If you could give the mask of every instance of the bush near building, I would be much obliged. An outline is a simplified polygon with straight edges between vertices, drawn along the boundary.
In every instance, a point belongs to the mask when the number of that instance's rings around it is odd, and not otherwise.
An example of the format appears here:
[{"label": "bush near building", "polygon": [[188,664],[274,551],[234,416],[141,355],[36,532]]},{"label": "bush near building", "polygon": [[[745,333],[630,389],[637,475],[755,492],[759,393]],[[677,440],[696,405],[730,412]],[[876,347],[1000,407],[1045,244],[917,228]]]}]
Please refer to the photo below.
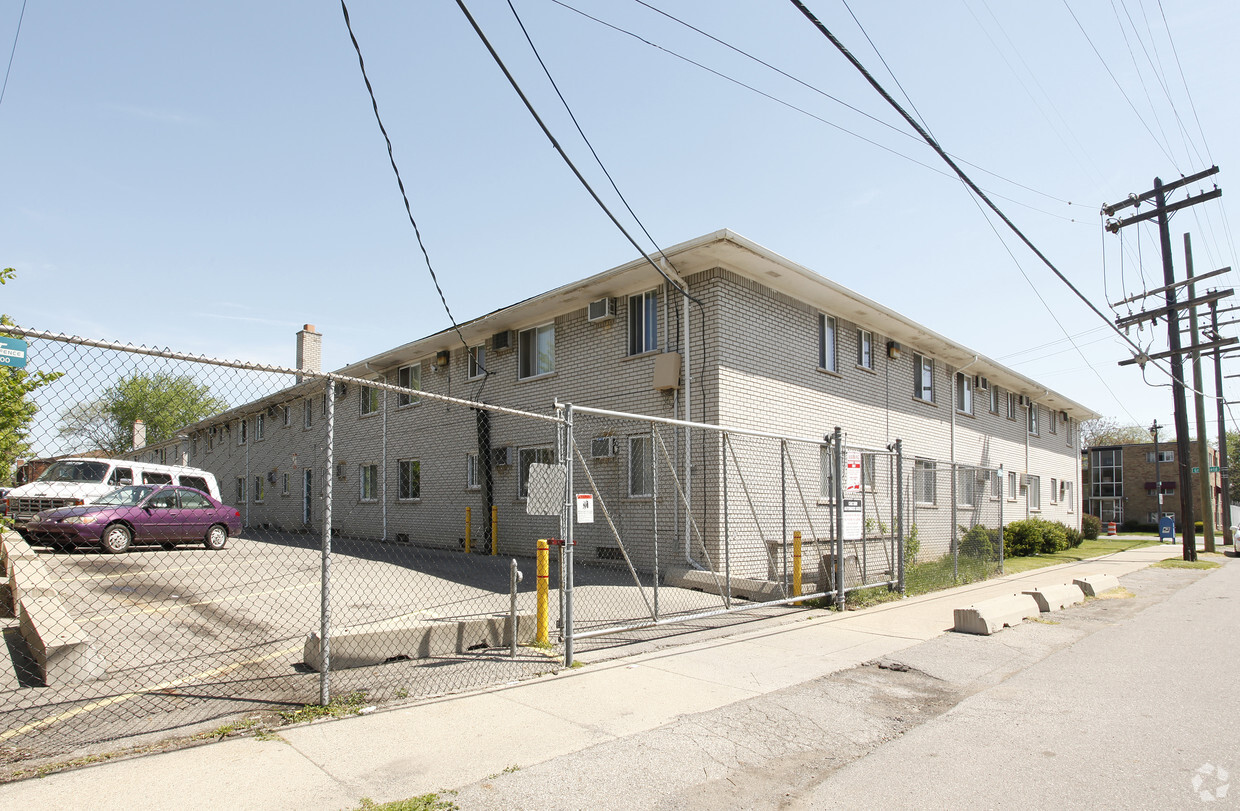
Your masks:
[{"label": "bush near building", "polygon": [[1084,534],[1060,522],[1055,522],[1036,517],[1012,522],[1004,528],[1005,556],[1013,557],[1055,553],[1080,546],[1084,538]]}]

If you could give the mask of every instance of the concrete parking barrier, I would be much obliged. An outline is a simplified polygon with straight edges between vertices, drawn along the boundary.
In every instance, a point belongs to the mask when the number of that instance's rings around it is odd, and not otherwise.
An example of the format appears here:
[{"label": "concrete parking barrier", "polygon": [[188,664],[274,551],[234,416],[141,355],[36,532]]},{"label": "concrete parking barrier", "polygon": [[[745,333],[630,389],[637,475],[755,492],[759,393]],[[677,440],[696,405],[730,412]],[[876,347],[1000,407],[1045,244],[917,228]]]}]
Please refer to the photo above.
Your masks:
[{"label": "concrete parking barrier", "polygon": [[38,671],[38,675],[46,686],[97,679],[106,673],[106,664],[95,640],[78,625],[59,596],[26,596],[21,599],[19,610],[19,629]]},{"label": "concrete parking barrier", "polygon": [[1074,579],[1073,584],[1080,588],[1086,597],[1095,597],[1105,592],[1119,587],[1119,581],[1114,575],[1106,574],[1096,574]]},{"label": "concrete parking barrier", "polygon": [[990,635],[1006,627],[1018,625],[1027,617],[1037,617],[1040,613],[1037,601],[1027,593],[1002,596],[983,601],[970,606],[954,609],[954,630],[958,632],[985,635]]},{"label": "concrete parking barrier", "polygon": [[1041,612],[1059,610],[1084,601],[1084,593],[1079,586],[1071,584],[1061,584],[1041,587],[1024,593],[1033,597],[1036,601]]},{"label": "concrete parking barrier", "polygon": [[[676,569],[668,571],[664,578],[664,586],[688,589],[714,594],[720,594],[725,582],[724,576],[707,571],[691,569]],[[787,596],[781,583],[733,576],[731,580],[731,597],[738,599],[743,599],[756,602],[763,602],[781,599]]]},{"label": "concrete parking barrier", "polygon": [[[331,635],[330,670],[337,670],[376,665],[396,659],[417,659],[458,654],[474,649],[505,646],[511,643],[510,616],[498,615],[457,620],[399,618],[335,629]],[[307,636],[303,649],[303,663],[320,673],[323,667],[321,639],[316,631]],[[534,640],[535,624],[533,615],[523,614],[517,617],[517,636],[519,644],[528,644]]]}]

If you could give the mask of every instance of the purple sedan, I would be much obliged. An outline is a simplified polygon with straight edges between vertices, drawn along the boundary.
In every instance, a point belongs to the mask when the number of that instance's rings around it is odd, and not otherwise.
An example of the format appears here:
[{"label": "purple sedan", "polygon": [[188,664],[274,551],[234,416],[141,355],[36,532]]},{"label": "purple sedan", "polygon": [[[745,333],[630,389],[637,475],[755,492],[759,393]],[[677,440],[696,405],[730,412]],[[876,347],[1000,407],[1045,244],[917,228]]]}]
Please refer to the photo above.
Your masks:
[{"label": "purple sedan", "polygon": [[43,543],[55,546],[68,546],[81,543],[101,546],[103,551],[114,554],[126,552],[132,545],[155,543],[168,550],[183,541],[201,541],[207,549],[222,550],[230,536],[235,537],[240,533],[240,512],[195,489],[166,485],[123,487],[105,495],[91,505],[60,508],[37,513],[23,529],[31,543]]}]

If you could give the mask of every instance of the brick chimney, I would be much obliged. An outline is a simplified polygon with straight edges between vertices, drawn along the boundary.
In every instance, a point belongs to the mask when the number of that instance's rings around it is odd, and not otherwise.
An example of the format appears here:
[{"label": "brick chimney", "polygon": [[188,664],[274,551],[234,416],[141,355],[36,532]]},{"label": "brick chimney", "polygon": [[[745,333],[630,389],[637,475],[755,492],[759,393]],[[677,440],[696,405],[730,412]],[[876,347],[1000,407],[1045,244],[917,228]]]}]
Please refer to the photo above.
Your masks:
[{"label": "brick chimney", "polygon": [[134,449],[143,448],[146,444],[146,427],[143,420],[139,419],[133,423],[132,436]]},{"label": "brick chimney", "polygon": [[[317,373],[321,371],[321,346],[322,338],[321,334],[317,333],[313,324],[305,324],[302,330],[297,333],[296,354],[296,367],[304,371]],[[297,383],[302,382],[302,376],[297,376]]]}]

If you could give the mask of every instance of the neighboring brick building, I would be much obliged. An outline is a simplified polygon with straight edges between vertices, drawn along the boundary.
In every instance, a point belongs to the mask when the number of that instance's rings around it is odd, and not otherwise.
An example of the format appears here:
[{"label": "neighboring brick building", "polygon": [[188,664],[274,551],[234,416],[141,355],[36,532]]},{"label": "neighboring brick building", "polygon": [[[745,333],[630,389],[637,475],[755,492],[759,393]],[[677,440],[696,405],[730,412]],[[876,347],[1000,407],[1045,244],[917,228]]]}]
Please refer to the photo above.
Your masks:
[{"label": "neighboring brick building", "polygon": [[[1085,511],[1100,518],[1103,522],[1157,524],[1157,481],[1161,479],[1163,498],[1163,513],[1176,519],[1177,529],[1180,525],[1179,467],[1176,458],[1176,439],[1172,437],[1158,443],[1159,462],[1156,475],[1154,443],[1142,443],[1088,448],[1082,455],[1083,477],[1087,484]],[[1222,484],[1218,451],[1211,446],[1208,450],[1215,527],[1222,527]],[[1203,521],[1202,497],[1197,473],[1192,475],[1193,521]],[[1189,469],[1198,467],[1198,440],[1189,440]]]},{"label": "neighboring brick building", "polygon": [[[811,437],[842,427],[852,445],[881,449],[900,437],[910,471],[949,462],[1004,468],[1004,521],[1036,514],[1079,527],[1079,423],[1098,415],[1058,393],[725,229],[668,249],[665,254],[700,304],[686,308],[682,298],[646,261],[634,261],[464,323],[459,329],[482,364],[465,351],[455,329],[420,338],[338,370],[342,374],[547,414],[555,402]],[[497,414],[488,422],[486,442],[492,453],[479,453],[480,417],[470,408],[349,385],[336,391],[334,515],[345,533],[455,546],[469,505],[477,528],[487,512],[481,481],[491,477],[505,532],[525,549],[529,538],[545,537],[547,520],[524,516],[527,465],[555,457],[554,426]],[[244,507],[248,523],[293,528],[314,526],[321,516],[321,472],[306,467],[322,457],[323,381],[309,380],[186,428],[187,463],[215,471],[227,500]],[[718,505],[719,487],[709,460],[694,445],[694,510]],[[619,434],[613,461],[601,460],[635,481],[634,465],[651,464],[640,437]],[[919,507],[928,522],[955,487],[919,488]],[[677,374],[686,331],[690,354],[691,414],[685,414],[684,378]],[[318,352],[317,335],[309,325],[299,335],[299,359]],[[584,545],[607,543],[602,520],[582,535]],[[673,383],[656,388],[656,368],[670,361]],[[939,509],[940,524],[967,523],[955,510]],[[671,516],[658,512],[659,534]],[[626,500],[640,505],[641,494],[629,492]]]}]

